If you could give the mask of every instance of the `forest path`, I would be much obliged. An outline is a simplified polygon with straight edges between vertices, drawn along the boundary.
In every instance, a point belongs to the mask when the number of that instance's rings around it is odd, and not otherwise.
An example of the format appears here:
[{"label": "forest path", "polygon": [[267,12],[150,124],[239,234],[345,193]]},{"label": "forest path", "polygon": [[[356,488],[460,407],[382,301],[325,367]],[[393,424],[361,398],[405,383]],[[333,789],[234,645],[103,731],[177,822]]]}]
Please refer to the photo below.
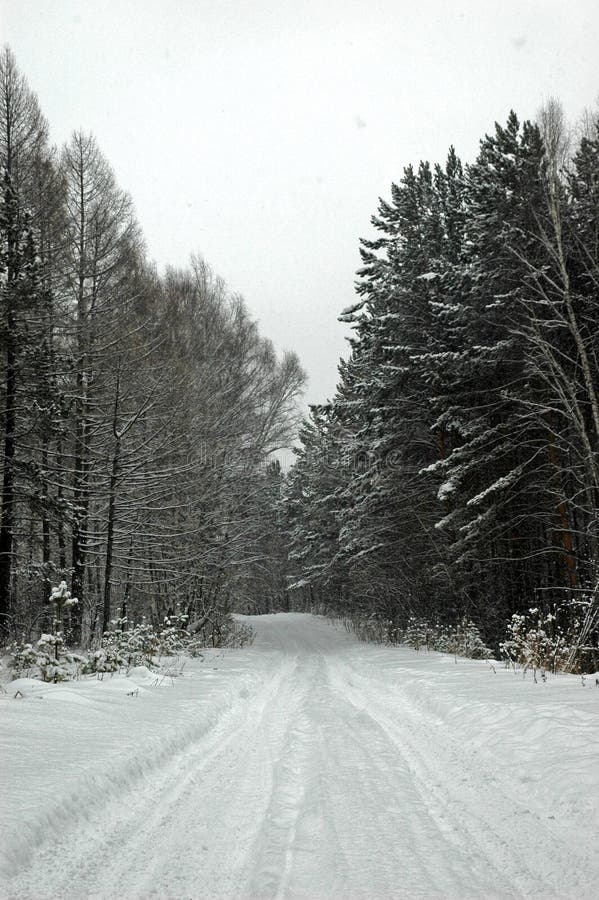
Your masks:
[{"label": "forest path", "polygon": [[[597,856],[573,822],[572,798],[563,800],[559,778],[542,783],[543,768],[537,765],[539,746],[522,737],[522,716],[529,720],[543,686],[524,685],[505,672],[500,679],[482,664],[464,663],[466,669],[441,656],[359,644],[350,634],[320,618],[297,614],[251,618],[257,639],[226,677],[240,680],[236,698],[210,728],[190,740],[116,796],[102,797],[74,827],[45,841],[9,883],[7,898],[124,898],[294,898],[364,900],[391,898],[580,898],[596,896]],[[440,660],[454,683],[436,691],[429,670]],[[480,727],[500,719],[505,745],[502,753],[490,734],[480,736]],[[468,692],[478,677],[477,705]],[[252,683],[246,676],[253,666],[261,673]],[[533,700],[519,704],[513,688]],[[564,712],[558,703],[552,720]],[[590,811],[580,810],[581,824]],[[581,728],[590,725],[583,712]],[[548,757],[545,768],[559,762]]]}]

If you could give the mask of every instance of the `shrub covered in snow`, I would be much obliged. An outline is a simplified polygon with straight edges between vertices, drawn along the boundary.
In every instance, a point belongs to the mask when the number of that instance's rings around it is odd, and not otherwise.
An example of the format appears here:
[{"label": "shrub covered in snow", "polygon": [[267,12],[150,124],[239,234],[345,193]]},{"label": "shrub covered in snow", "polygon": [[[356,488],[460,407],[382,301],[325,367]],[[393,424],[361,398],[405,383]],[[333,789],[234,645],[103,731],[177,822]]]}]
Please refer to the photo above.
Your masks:
[{"label": "shrub covered in snow", "polygon": [[42,634],[39,640],[34,644],[27,642],[15,642],[10,648],[10,668],[14,674],[32,677],[39,677],[45,682],[51,682],[55,683],[71,679],[79,673],[85,663],[85,658],[68,650],[65,646],[63,634],[60,632],[49,634]]},{"label": "shrub covered in snow", "polygon": [[555,672],[561,669],[571,668],[573,634],[565,631],[559,623],[559,611],[555,606],[550,612],[533,607],[524,615],[514,614],[507,628],[508,638],[500,644],[501,651],[507,662],[514,666],[519,665],[526,669],[539,669]]},{"label": "shrub covered in snow", "polygon": [[163,623],[158,635],[159,641],[158,651],[161,656],[174,656],[186,651],[191,640],[191,636],[187,630],[189,618],[185,613],[178,612],[164,618]]},{"label": "shrub covered in snow", "polygon": [[161,658],[184,655],[197,656],[208,646],[239,647],[249,644],[253,639],[253,632],[250,627],[236,622],[232,617],[228,617],[220,624],[217,632],[211,627],[209,632],[205,630],[192,634],[188,629],[188,616],[180,612],[176,612],[164,618],[162,625],[155,629],[143,619],[141,623],[131,625],[124,619],[112,621],[110,630],[104,633],[100,650],[96,652],[93,671],[113,671],[117,668],[128,668],[139,665],[144,665],[150,668],[158,663]]},{"label": "shrub covered in snow", "polygon": [[400,633],[400,642],[406,644],[416,650],[423,648],[430,649],[438,649],[442,638],[444,638],[444,629],[438,624],[429,622],[425,619],[410,617],[407,625],[403,633]]},{"label": "shrub covered in snow", "polygon": [[38,654],[32,643],[28,642],[15,642],[8,647],[9,655],[9,669],[15,675],[20,676],[31,677],[39,673],[38,660]]},{"label": "shrub covered in snow", "polygon": [[155,663],[160,643],[159,636],[151,625],[144,620],[140,623],[131,625],[124,618],[111,621],[111,626],[103,635],[100,648],[90,654],[88,671],[103,672],[110,672],[141,665],[152,667]]},{"label": "shrub covered in snow", "polygon": [[454,626],[431,622],[423,618],[410,617],[404,629],[396,622],[372,616],[364,618],[353,618],[346,623],[350,630],[354,631],[360,639],[385,644],[404,644],[416,650],[425,649],[438,651],[475,659],[486,659],[492,657],[492,652],[485,644],[478,628],[472,621],[465,617]]},{"label": "shrub covered in snow", "polygon": [[121,653],[118,647],[109,644],[88,652],[83,668],[83,674],[112,673],[123,669],[127,667],[127,660]]},{"label": "shrub covered in snow", "polygon": [[492,656],[492,652],[485,644],[483,640],[478,627],[465,616],[456,626],[448,629],[446,634],[443,639],[447,643],[443,649],[440,645],[438,648],[450,653],[472,659],[487,659]]},{"label": "shrub covered in snow", "polygon": [[474,659],[489,659],[492,655],[491,650],[485,645],[478,626],[466,617],[463,617],[455,626],[436,623],[431,623],[426,620],[411,618],[408,623],[401,641],[419,651],[422,647],[459,656]]},{"label": "shrub covered in snow", "polygon": [[596,643],[599,630],[599,594],[596,590],[587,596],[583,595],[578,599],[571,599],[563,606],[553,606],[549,609],[533,607],[524,615],[513,615],[507,629],[507,639],[500,644],[501,651],[508,665],[520,666],[524,669],[540,669],[552,672],[561,671],[578,673],[595,672],[599,663],[599,648]]}]

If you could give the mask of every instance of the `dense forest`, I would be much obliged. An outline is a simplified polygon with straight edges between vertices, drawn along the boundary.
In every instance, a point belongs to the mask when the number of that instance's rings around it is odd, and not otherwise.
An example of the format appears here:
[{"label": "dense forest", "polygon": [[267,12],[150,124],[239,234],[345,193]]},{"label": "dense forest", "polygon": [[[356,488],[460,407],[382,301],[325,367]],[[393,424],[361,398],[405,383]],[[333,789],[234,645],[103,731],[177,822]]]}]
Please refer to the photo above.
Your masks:
[{"label": "dense forest", "polygon": [[[284,588],[266,565],[282,475],[274,451],[290,443],[296,431],[296,400],[305,378],[294,353],[278,358],[271,343],[262,336],[241,298],[232,294],[199,257],[185,270],[169,269],[161,276],[148,261],[130,198],[119,186],[94,137],[77,131],[60,151],[49,146],[47,123],[9,48],[0,56],[0,155],[4,166],[0,210],[1,350],[1,415],[0,623],[4,639],[30,639],[53,627],[64,628],[71,643],[88,645],[104,631],[113,617],[159,621],[178,608],[196,628],[217,630],[231,608],[251,605],[253,596],[277,596]],[[52,588],[64,580],[77,603],[60,603],[60,621],[55,623],[56,603],[49,603]]]},{"label": "dense forest", "polygon": [[[195,630],[217,633],[231,610],[317,609],[348,620],[360,633],[393,642],[416,632],[423,643],[460,625],[483,646],[505,645],[514,656],[534,644],[537,662],[574,671],[598,665],[599,599],[599,118],[590,114],[574,140],[557,101],[548,101],[535,122],[520,123],[515,113],[481,140],[477,159],[464,166],[451,147],[444,165],[408,166],[372,219],[379,237],[363,241],[356,301],[339,316],[352,330],[348,359],[340,363],[338,391],[302,425],[294,466],[284,475],[275,453],[297,439],[297,401],[306,378],[294,353],[279,358],[247,309],[200,257],[161,275],[149,261],[130,198],[119,186],[93,135],[76,132],[61,150],[50,146],[46,121],[9,48],[0,57],[0,154],[4,168],[0,210],[1,406],[0,624],[3,641],[32,639],[51,626],[64,628],[73,644],[93,645],[116,617],[159,622],[178,609]],[[77,604],[48,603],[54,587],[64,580]]]},{"label": "dense forest", "polygon": [[481,140],[477,160],[464,167],[451,147],[445,165],[408,166],[372,220],[379,236],[362,242],[363,265],[358,274],[358,300],[339,317],[352,326],[351,354],[340,366],[340,382],[332,401],[312,409],[311,420],[303,426],[297,463],[289,478],[288,495],[295,596],[348,617],[363,631],[387,640],[402,639],[410,629],[422,643],[462,621],[496,648],[502,642],[518,656],[527,640],[533,662],[572,669],[597,665],[599,553],[599,121],[588,115],[577,141],[571,141],[559,102],[549,101],[536,122],[519,123],[516,113]]}]

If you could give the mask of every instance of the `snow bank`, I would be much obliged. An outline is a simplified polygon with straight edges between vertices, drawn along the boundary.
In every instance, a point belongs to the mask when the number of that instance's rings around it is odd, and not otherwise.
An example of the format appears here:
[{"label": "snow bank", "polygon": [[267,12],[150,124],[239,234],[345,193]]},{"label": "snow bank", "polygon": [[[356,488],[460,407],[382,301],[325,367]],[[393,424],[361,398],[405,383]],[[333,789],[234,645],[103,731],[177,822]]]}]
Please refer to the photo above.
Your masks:
[{"label": "snow bank", "polygon": [[[502,663],[456,658],[441,653],[369,646],[355,649],[348,655],[350,678],[368,692],[373,709],[401,716],[407,702],[411,710],[424,711],[422,740],[433,734],[432,721],[457,758],[463,759],[463,786],[481,781],[498,785],[513,805],[514,816],[529,814],[520,809],[533,809],[542,820],[562,830],[574,849],[585,849],[592,858],[599,830],[599,687],[594,676],[548,675],[546,682],[535,683],[532,674],[505,668]],[[595,851],[594,867],[599,876],[599,854]]]},{"label": "snow bank", "polygon": [[238,669],[244,652],[206,651],[203,660],[188,660],[183,674],[175,679],[157,674],[142,666],[132,669],[127,676],[120,674],[51,685],[25,677],[5,685],[6,692],[0,696],[2,779],[2,800],[0,816],[0,872],[7,877],[25,864],[35,848],[81,820],[91,820],[99,805],[129,789],[144,776],[148,775],[207,734],[251,696],[265,680],[260,667]]}]

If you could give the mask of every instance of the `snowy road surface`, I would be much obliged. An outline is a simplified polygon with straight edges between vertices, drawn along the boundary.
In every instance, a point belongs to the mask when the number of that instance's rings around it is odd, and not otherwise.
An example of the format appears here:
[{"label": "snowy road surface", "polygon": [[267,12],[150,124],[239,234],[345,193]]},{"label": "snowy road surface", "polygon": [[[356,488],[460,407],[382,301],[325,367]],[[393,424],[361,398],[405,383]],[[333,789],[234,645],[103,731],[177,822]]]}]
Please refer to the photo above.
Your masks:
[{"label": "snowy road surface", "polygon": [[3,780],[0,839],[4,859],[2,897],[23,898],[307,898],[356,900],[386,898],[596,898],[599,894],[599,688],[568,675],[537,684],[485,663],[364,644],[322,618],[290,614],[250,619],[258,634],[253,646],[235,651],[209,651],[205,659],[188,663],[182,677],[156,684],[145,669],[124,677],[55,686],[23,681],[23,699],[13,700],[14,684],[1,699]]}]

